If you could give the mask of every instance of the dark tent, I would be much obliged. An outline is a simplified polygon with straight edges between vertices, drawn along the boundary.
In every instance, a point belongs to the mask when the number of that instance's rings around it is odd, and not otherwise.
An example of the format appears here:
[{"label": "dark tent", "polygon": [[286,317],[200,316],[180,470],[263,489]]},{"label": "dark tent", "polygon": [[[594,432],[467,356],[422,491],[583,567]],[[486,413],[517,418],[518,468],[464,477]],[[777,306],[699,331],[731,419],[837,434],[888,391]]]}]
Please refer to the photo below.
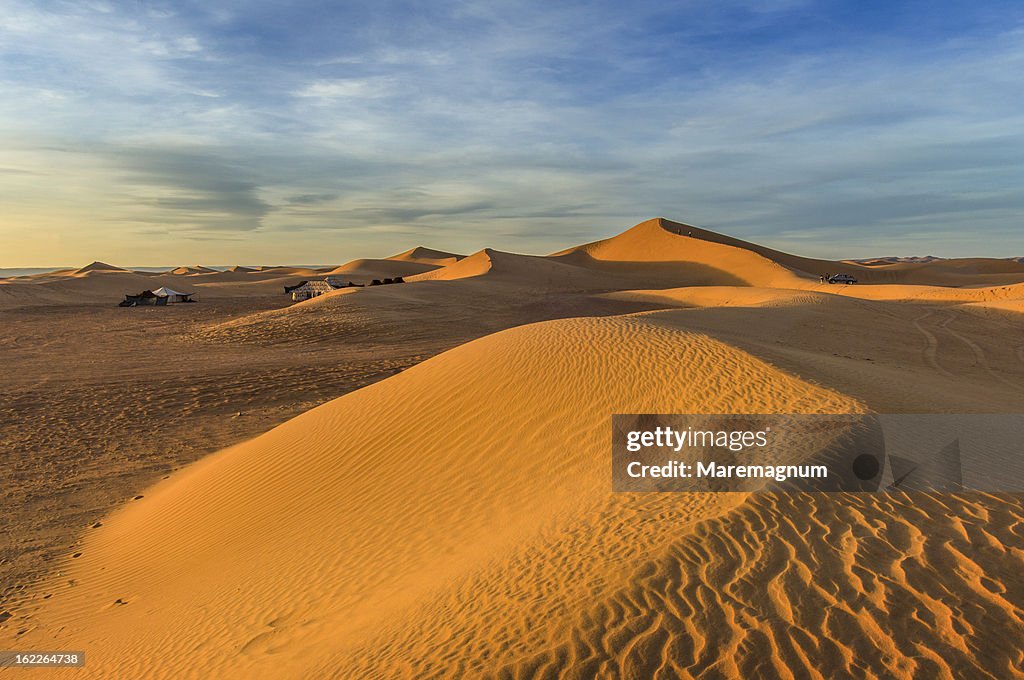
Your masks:
[{"label": "dark tent", "polygon": [[136,295],[125,294],[125,300],[118,304],[122,307],[151,306],[157,305],[162,306],[167,304],[167,297],[157,296],[152,290],[146,290]]}]

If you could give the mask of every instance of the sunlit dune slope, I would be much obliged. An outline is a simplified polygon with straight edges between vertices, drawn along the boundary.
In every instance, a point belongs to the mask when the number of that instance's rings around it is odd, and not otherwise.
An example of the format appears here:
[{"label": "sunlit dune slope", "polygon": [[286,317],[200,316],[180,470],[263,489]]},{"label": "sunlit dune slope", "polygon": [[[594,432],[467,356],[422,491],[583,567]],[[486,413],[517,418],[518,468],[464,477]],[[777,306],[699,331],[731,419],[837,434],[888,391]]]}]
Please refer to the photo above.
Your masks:
[{"label": "sunlit dune slope", "polygon": [[608,288],[614,286],[614,280],[601,273],[544,257],[510,253],[487,248],[445,267],[409,278],[409,282],[438,281],[454,281],[486,276],[489,284],[511,284],[529,288],[545,290],[584,290]]},{"label": "sunlit dune slope", "polygon": [[331,270],[327,274],[333,276],[352,278],[354,282],[359,283],[367,282],[371,279],[393,278],[399,276],[406,277],[436,269],[437,265],[409,260],[381,259],[357,259]]},{"label": "sunlit dune slope", "polygon": [[[223,451],[177,474],[110,518],[86,539],[79,558],[69,561],[36,619],[56,636],[30,632],[25,639],[46,647],[73,643],[90,651],[90,663],[78,677],[347,677],[366,659],[364,646],[375,640],[381,677],[456,673],[515,664],[544,651],[552,636],[571,635],[578,616],[625,589],[640,593],[647,587],[631,579],[634,560],[671,550],[697,521],[716,516],[743,500],[741,495],[667,496],[613,496],[608,489],[608,415],[617,412],[782,412],[858,410],[862,406],[834,392],[800,381],[720,342],[681,330],[663,318],[615,317],[554,321],[505,331],[465,345],[385,381],[322,406],[248,443]],[[618,654],[613,639],[594,638],[595,653]],[[410,630],[434,630],[422,644],[405,639]]]},{"label": "sunlit dune slope", "polygon": [[575,264],[610,267],[622,267],[641,262],[676,262],[709,267],[721,272],[721,278],[709,285],[746,285],[797,288],[809,282],[816,283],[822,273],[849,273],[866,283],[902,283],[943,286],[972,285],[999,285],[1024,281],[1024,265],[1008,260],[983,258],[940,260],[929,262],[888,264],[871,266],[850,262],[801,257],[762,246],[708,230],[656,217],[641,223],[614,237],[564,250],[553,255]]},{"label": "sunlit dune slope", "polygon": [[[85,266],[71,272],[71,274],[84,274],[95,271],[110,272],[123,272],[128,270],[99,261],[95,261]],[[69,272],[61,272],[65,274]]]},{"label": "sunlit dune slope", "polygon": [[392,256],[386,259],[398,261],[404,261],[441,266],[452,264],[464,258],[466,256],[433,249],[422,246],[418,246]]},{"label": "sunlit dune slope", "polygon": [[836,298],[853,298],[872,301],[897,303],[949,305],[967,305],[973,308],[988,308],[1006,311],[1024,311],[1024,284],[989,287],[971,287],[965,288],[901,284],[854,286],[839,286],[819,284],[808,288],[798,289],[729,286],[710,286],[644,290],[627,290],[608,293],[602,297],[617,300],[643,302],[669,307],[681,306],[686,307],[786,306],[835,302]]},{"label": "sunlit dune slope", "polygon": [[921,302],[977,304],[1021,299],[1024,295],[1024,284],[1016,284],[992,286],[979,285],[958,287],[946,286],[898,284],[857,286],[827,285],[818,285],[816,290],[837,295],[873,300],[900,300]]},{"label": "sunlit dune slope", "polygon": [[583,266],[611,268],[635,267],[650,263],[678,263],[679,267],[705,268],[718,274],[717,280],[709,282],[710,285],[751,285],[785,287],[799,287],[804,279],[811,281],[811,272],[816,272],[819,267],[809,265],[811,261],[775,251],[705,230],[657,218],[643,222],[616,236],[555,253],[552,257]]},{"label": "sunlit dune slope", "polygon": [[[1023,627],[1019,500],[998,497],[610,494],[607,417],[614,412],[835,412],[961,403],[976,385],[979,398],[1012,408],[1011,391],[968,361],[971,349],[952,336],[942,338],[931,365],[916,343],[892,344],[916,324],[938,336],[947,330],[974,341],[974,329],[999,337],[997,321],[977,322],[923,308],[919,323],[892,303],[810,294],[811,305],[748,290],[736,306],[705,306],[621,317],[564,320],[520,327],[471,342],[382,382],[322,406],[248,443],[224,451],[176,474],[103,522],[53,580],[19,645],[89,648],[90,663],[74,677],[556,677],[1013,677]],[[803,380],[712,337],[745,343],[747,351],[785,365],[797,360]],[[846,340],[830,326],[846,319],[879,332]],[[849,386],[866,404],[812,383]],[[1014,356],[998,358],[978,343],[990,366],[1008,367]],[[915,385],[916,402],[903,402],[899,384]]]},{"label": "sunlit dune slope", "polygon": [[689,330],[705,333],[815,383],[828,385],[860,400],[879,412],[1011,413],[1024,411],[1024,337],[1021,333],[1021,318],[1010,313],[996,313],[976,305],[925,301],[868,300],[809,291],[779,291],[745,288],[691,288],[687,289],[613,293],[605,297],[645,300],[685,308],[669,312],[651,312],[656,316],[669,316]]},{"label": "sunlit dune slope", "polygon": [[[749,285],[739,274],[747,265],[744,258],[734,263],[720,262],[713,266],[706,261],[662,260],[600,261],[580,253],[550,256],[535,256],[510,253],[487,248],[445,267],[407,279],[411,282],[438,281],[453,281],[477,278],[485,278],[489,284],[509,286],[549,292],[584,291],[600,292],[640,287],[661,287],[723,285]],[[801,285],[787,279],[793,285]]]},{"label": "sunlit dune slope", "polygon": [[604,294],[607,298],[620,300],[646,302],[667,307],[736,307],[787,306],[805,304],[824,304],[830,300],[828,293],[801,289],[771,288],[731,286],[703,286],[653,290],[620,291]]}]

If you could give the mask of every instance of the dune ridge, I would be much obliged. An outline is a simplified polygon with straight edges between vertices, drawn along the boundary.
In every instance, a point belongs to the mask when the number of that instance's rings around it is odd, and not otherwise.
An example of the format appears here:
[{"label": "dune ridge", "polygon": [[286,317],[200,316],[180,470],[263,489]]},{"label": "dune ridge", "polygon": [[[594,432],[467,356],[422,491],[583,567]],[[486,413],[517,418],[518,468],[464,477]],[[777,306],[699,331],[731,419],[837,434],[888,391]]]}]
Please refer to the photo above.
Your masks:
[{"label": "dune ridge", "polygon": [[408,250],[389,257],[386,259],[397,261],[406,261],[439,266],[445,266],[456,262],[466,257],[465,255],[451,253],[421,246],[417,246]]},{"label": "dune ridge", "polygon": [[489,283],[503,283],[544,290],[581,290],[607,287],[614,284],[607,277],[589,270],[541,256],[522,255],[486,248],[451,264],[410,278],[409,282],[436,281],[453,281],[483,277],[487,277]]},{"label": "dune ridge", "polygon": [[168,273],[174,275],[195,275],[217,273],[217,270],[200,265],[194,265],[192,266],[179,266],[169,271]]},{"label": "dune ridge", "polygon": [[[153,649],[148,658],[166,658],[201,641],[223,651],[244,647],[251,653],[225,655],[222,671],[281,678],[287,666],[280,654],[264,656],[279,645],[295,651],[296,675],[311,656],[295,647],[295,635],[328,644],[324,636],[351,641],[374,623],[445,587],[452,577],[497,559],[558,521],[600,532],[605,523],[591,523],[595,506],[608,501],[605,462],[606,413],[614,411],[795,410],[860,408],[839,394],[806,384],[721,343],[635,316],[546,322],[505,331],[462,346],[389,379],[307,413],[253,441],[210,457],[150,490],[91,534],[64,576],[78,585],[60,587],[48,603],[48,627],[76,637],[106,659],[113,649]],[[209,624],[169,639],[160,629],[158,610]],[[297,623],[288,630],[261,631],[259,625],[232,630],[216,620],[272,621],[288,611]],[[741,497],[695,497],[687,505],[691,522]],[[155,677],[195,677],[183,663],[131,669]],[[598,543],[592,557],[598,569],[620,570],[622,555]],[[537,565],[546,580],[561,578],[559,561]],[[101,675],[116,668],[99,661],[87,672]],[[359,604],[365,592],[394,593]],[[569,441],[575,443],[554,460],[549,453]],[[375,476],[378,465],[387,465],[385,479]],[[491,381],[504,387],[496,402]],[[617,528],[628,536],[634,527],[626,522]],[[571,419],[559,405],[573,403]],[[248,643],[269,632],[267,643]],[[658,529],[638,521],[637,531]],[[232,584],[248,594],[240,601]],[[209,613],[187,614],[197,606]]]},{"label": "dune ridge", "polygon": [[375,278],[392,278],[398,276],[406,277],[436,269],[436,265],[414,261],[386,259],[357,259],[330,270],[327,274],[333,276],[346,276],[356,278],[360,280]]},{"label": "dune ridge", "polygon": [[864,283],[905,284],[946,286],[988,284],[1001,285],[1024,282],[1024,266],[1010,260],[991,258],[946,259],[922,262],[878,264],[870,266],[850,261],[840,261],[797,256],[705,229],[661,218],[653,218],[613,237],[556,252],[551,256],[579,263],[592,260],[598,263],[626,263],[675,261],[706,265],[726,272],[739,279],[742,285],[781,287],[800,287],[807,282],[816,283],[818,276],[826,272],[852,274]]},{"label": "dune ridge", "polygon": [[124,272],[128,270],[99,261],[95,261],[90,264],[73,271],[72,274],[86,274],[92,272]]}]

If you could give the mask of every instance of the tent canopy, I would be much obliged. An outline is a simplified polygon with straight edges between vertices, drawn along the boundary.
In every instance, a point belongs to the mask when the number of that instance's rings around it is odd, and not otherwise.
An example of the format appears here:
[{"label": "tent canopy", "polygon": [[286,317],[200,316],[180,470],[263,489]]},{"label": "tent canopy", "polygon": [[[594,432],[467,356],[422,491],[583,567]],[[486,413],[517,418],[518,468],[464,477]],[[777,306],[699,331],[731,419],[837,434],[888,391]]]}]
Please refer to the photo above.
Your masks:
[{"label": "tent canopy", "polygon": [[161,297],[166,296],[189,296],[193,293],[188,293],[176,291],[166,287],[162,287],[153,291],[154,294]]}]

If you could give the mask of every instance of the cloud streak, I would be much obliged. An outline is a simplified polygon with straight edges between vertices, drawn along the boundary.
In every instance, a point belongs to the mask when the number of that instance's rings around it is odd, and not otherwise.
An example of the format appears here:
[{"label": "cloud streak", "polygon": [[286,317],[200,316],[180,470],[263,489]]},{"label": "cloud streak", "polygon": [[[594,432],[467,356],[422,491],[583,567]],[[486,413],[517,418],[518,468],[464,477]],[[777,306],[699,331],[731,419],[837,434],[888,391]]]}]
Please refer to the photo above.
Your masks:
[{"label": "cloud streak", "polygon": [[[1024,140],[1019,73],[1024,64],[1024,14],[1013,4],[980,8],[965,3],[905,4],[867,13],[856,3],[761,2],[633,3],[441,2],[424,6],[355,2],[336,9],[317,3],[37,3],[7,0],[0,3],[0,135],[14,154],[0,173],[0,193],[11,208],[0,219],[4,265],[101,259],[112,245],[152,253],[127,260],[228,261],[241,236],[250,261],[320,261],[399,250],[410,236],[440,247],[472,251],[484,245],[542,252],[605,235],[652,215],[664,215],[810,254],[854,257],[883,253],[990,254],[1024,251],[1021,229]],[[16,236],[32,223],[55,231],[65,252],[37,251]],[[965,230],[981,235],[965,243]]]}]

